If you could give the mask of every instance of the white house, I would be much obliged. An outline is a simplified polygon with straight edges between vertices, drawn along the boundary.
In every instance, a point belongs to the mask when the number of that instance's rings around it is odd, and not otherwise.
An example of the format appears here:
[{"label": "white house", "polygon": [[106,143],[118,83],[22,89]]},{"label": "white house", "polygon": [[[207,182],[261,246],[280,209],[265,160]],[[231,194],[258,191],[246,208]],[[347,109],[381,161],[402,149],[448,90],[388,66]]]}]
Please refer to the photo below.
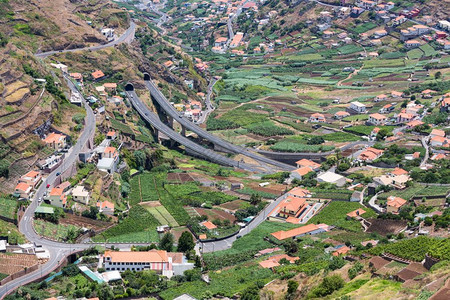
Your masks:
[{"label": "white house", "polygon": [[318,176],[317,177],[317,181],[320,182],[324,182],[334,184],[340,187],[344,186],[346,183],[346,179],[345,177],[340,175],[333,172],[328,171],[328,172],[323,173]]},{"label": "white house", "polygon": [[363,104],[357,101],[355,101],[350,103],[350,107],[349,108],[354,111],[358,113],[365,113],[366,111],[366,105]]},{"label": "white house", "polygon": [[86,190],[83,185],[79,185],[73,189],[72,192],[72,198],[73,200],[83,204],[88,205],[89,203],[90,196],[89,191]]},{"label": "white house", "polygon": [[386,123],[387,119],[387,117],[383,115],[378,113],[373,113],[375,114],[370,114],[369,117],[368,121],[373,124],[376,125],[382,125]]}]

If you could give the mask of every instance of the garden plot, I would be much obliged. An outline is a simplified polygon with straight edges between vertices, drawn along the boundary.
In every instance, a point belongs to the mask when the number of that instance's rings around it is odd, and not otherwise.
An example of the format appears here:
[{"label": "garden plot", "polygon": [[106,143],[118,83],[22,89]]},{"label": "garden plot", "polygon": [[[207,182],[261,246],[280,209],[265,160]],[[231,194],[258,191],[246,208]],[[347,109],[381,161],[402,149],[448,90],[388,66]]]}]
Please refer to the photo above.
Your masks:
[{"label": "garden plot", "polygon": [[206,215],[210,221],[215,220],[228,220],[232,223],[236,220],[235,216],[234,216],[227,212],[215,209],[214,209],[195,208],[195,211],[200,215]]},{"label": "garden plot", "polygon": [[141,205],[149,212],[150,212],[161,225],[168,225],[172,227],[178,227],[179,225],[169,212],[168,213],[167,209],[163,206],[157,201],[152,201],[150,202],[141,203]]}]

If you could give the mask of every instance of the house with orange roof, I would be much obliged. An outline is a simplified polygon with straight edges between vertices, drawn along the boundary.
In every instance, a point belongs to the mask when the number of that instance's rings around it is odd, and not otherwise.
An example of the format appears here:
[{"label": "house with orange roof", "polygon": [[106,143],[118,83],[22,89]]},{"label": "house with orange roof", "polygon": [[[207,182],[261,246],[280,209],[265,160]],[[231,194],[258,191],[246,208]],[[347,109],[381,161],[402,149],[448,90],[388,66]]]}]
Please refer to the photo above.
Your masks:
[{"label": "house with orange roof", "polygon": [[102,158],[113,158],[115,159],[119,155],[116,148],[114,147],[108,146],[110,147],[106,147],[103,153]]},{"label": "house with orange roof", "polygon": [[83,77],[81,73],[71,73],[68,75],[72,78],[78,83],[82,84],[83,82]]},{"label": "house with orange roof", "polygon": [[443,99],[441,103],[441,112],[450,112],[450,97],[447,97]]},{"label": "house with orange roof", "polygon": [[230,48],[235,48],[240,46],[242,42],[243,36],[244,38],[244,33],[240,32],[237,32],[234,36],[230,44]]},{"label": "house with orange roof", "polygon": [[404,112],[400,113],[399,113],[396,118],[397,119],[397,123],[407,123],[413,120],[415,116],[413,114],[407,113],[402,113]]},{"label": "house with orange roof", "polygon": [[436,136],[443,137],[447,136],[446,135],[444,130],[437,129],[433,129],[430,134],[429,136],[432,138]]},{"label": "house with orange roof", "polygon": [[360,154],[358,158],[360,161],[371,162],[382,156],[384,152],[384,150],[377,149],[372,147],[368,147]]},{"label": "house with orange roof", "polygon": [[319,171],[321,166],[320,164],[308,159],[302,159],[296,162],[297,168],[305,167],[309,167],[311,170],[315,171]]},{"label": "house with orange roof", "polygon": [[395,109],[395,105],[390,103],[389,103],[385,105],[379,110],[379,113],[388,113]]},{"label": "house with orange roof", "polygon": [[381,95],[377,95],[374,99],[374,103],[375,102],[385,101],[388,100],[388,96],[385,94],[379,94]]},{"label": "house with orange roof", "polygon": [[307,206],[306,199],[304,198],[297,198],[290,196],[289,196],[281,202],[278,206],[279,209],[278,214],[279,217],[286,219],[290,217],[298,217],[304,210]]},{"label": "house with orange roof", "polygon": [[165,67],[170,69],[171,68],[175,65],[174,64],[172,61],[167,61],[162,64],[165,66]]},{"label": "house with orange roof", "polygon": [[101,70],[97,70],[93,72],[92,71],[91,75],[94,81],[98,81],[104,78],[105,76],[105,75]]},{"label": "house with orange roof", "polygon": [[413,40],[409,40],[405,42],[405,48],[410,49],[418,47],[421,45],[419,41],[414,39]]},{"label": "house with orange roof", "polygon": [[351,249],[347,246],[342,246],[332,253],[332,255],[337,257],[338,256],[344,255],[350,251]]},{"label": "house with orange roof", "polygon": [[326,119],[324,115],[319,113],[315,113],[311,115],[309,119],[309,122],[321,123],[325,123],[326,121]]},{"label": "house with orange roof", "polygon": [[433,95],[437,93],[436,91],[429,89],[427,89],[421,92],[422,99],[423,98],[427,99],[432,98]]},{"label": "house with orange roof", "polygon": [[101,171],[106,172],[111,174],[115,172],[116,171],[119,160],[119,154],[116,148],[109,146],[111,147],[106,147],[102,155],[97,164],[97,168]]},{"label": "house with orange roof", "polygon": [[339,111],[335,113],[334,118],[337,119],[342,119],[346,117],[350,116],[350,113],[349,113],[345,111]]},{"label": "house with orange roof", "polygon": [[225,37],[220,37],[216,39],[215,42],[215,47],[221,48],[225,45],[226,45],[227,42],[227,38]]},{"label": "house with orange roof", "polygon": [[309,197],[311,194],[311,192],[306,189],[300,187],[296,187],[292,189],[285,194],[287,198],[289,196],[300,198],[302,198]]},{"label": "house with orange roof", "polygon": [[102,202],[97,202],[96,206],[100,210],[98,211],[107,215],[114,215],[115,207],[114,203],[107,201],[100,201]]},{"label": "house with orange roof", "polygon": [[401,168],[397,167],[395,168],[394,169],[394,170],[389,172],[388,175],[393,176],[407,175],[408,173],[409,172]]},{"label": "house with orange roof", "polygon": [[117,137],[117,132],[113,130],[111,130],[107,132],[106,138],[109,140],[115,140]]},{"label": "house with orange roof", "polygon": [[19,182],[25,183],[33,188],[34,188],[41,182],[42,178],[40,171],[35,171],[33,170],[20,177]]},{"label": "house with orange roof", "polygon": [[66,145],[66,136],[64,135],[53,132],[52,132],[43,140],[44,142],[47,146],[52,148],[57,151],[63,149]]},{"label": "house with orange roof", "polygon": [[279,231],[272,233],[270,235],[279,241],[283,241],[288,239],[292,239],[307,235],[312,235],[320,233],[327,231],[326,230],[320,227],[319,227],[315,224],[309,224],[300,227],[285,231]]},{"label": "house with orange roof", "polygon": [[209,230],[212,230],[217,229],[217,226],[212,223],[213,222],[208,221],[204,221],[199,224]]},{"label": "house with orange roof", "polygon": [[392,213],[397,214],[402,206],[404,206],[407,202],[406,200],[399,197],[393,196],[389,196],[387,199],[387,213]]},{"label": "house with orange roof", "polygon": [[19,182],[15,188],[14,192],[14,196],[19,198],[28,199],[29,199],[32,189],[33,188],[29,185],[23,182]]},{"label": "house with orange roof", "polygon": [[314,171],[309,167],[300,167],[300,168],[293,170],[290,174],[290,178],[295,179],[302,180],[303,177],[307,174]]},{"label": "house with orange roof", "polygon": [[117,88],[117,83],[104,83],[103,85],[105,89],[105,91],[112,93],[115,93]]},{"label": "house with orange roof", "polygon": [[391,96],[394,98],[401,98],[405,95],[403,94],[405,93],[396,91],[391,91]]},{"label": "house with orange roof", "polygon": [[367,212],[364,209],[360,208],[357,209],[346,214],[348,220],[349,219],[357,218],[359,217],[365,213]]},{"label": "house with orange roof", "polygon": [[409,122],[406,125],[408,129],[411,129],[424,124],[425,123],[419,120],[414,120]]},{"label": "house with orange roof", "polygon": [[444,138],[446,137],[437,136],[433,136],[430,140],[430,145],[433,147],[448,147],[450,144],[450,139]]},{"label": "house with orange roof", "polygon": [[374,125],[382,125],[386,123],[387,119],[387,117],[379,113],[372,113],[374,114],[370,114],[369,117],[368,122],[369,122]]},{"label": "house with orange roof", "polygon": [[271,257],[266,260],[259,262],[259,265],[264,268],[268,268],[271,269],[280,265],[279,261],[280,262],[283,259],[285,259],[291,263],[295,263],[295,261],[299,260],[299,257],[293,257],[289,256],[286,254],[279,254],[281,255],[276,255]]},{"label": "house with orange roof", "polygon": [[183,271],[191,269],[194,267],[194,263],[188,263],[182,252],[168,252],[164,250],[151,249],[153,250],[139,252],[133,251],[113,251],[109,250],[105,251],[104,255],[100,257],[100,262],[106,271],[117,271],[121,272],[129,270],[130,271],[138,271],[151,270],[169,278],[175,275],[182,275]]},{"label": "house with orange roof", "polygon": [[433,155],[430,159],[433,161],[442,160],[440,159],[445,159],[447,158],[446,154],[442,153],[437,153]]},{"label": "house with orange roof", "polygon": [[58,188],[54,187],[56,188],[52,188],[48,197],[48,201],[49,200],[51,205],[62,208],[66,207],[65,206],[67,201],[67,197],[62,188]]}]

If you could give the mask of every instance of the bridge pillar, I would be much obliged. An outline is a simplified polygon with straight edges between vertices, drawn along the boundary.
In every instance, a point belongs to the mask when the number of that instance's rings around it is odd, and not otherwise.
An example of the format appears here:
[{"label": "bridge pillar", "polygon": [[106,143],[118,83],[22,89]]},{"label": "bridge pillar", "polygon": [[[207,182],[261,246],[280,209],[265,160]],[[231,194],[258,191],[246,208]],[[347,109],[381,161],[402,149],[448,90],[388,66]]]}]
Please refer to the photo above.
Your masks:
[{"label": "bridge pillar", "polygon": [[182,125],[181,131],[181,135],[185,137],[186,135],[186,128],[183,126]]},{"label": "bridge pillar", "polygon": [[170,127],[173,129],[173,121],[174,121],[173,117],[169,116],[167,116],[168,122]]}]

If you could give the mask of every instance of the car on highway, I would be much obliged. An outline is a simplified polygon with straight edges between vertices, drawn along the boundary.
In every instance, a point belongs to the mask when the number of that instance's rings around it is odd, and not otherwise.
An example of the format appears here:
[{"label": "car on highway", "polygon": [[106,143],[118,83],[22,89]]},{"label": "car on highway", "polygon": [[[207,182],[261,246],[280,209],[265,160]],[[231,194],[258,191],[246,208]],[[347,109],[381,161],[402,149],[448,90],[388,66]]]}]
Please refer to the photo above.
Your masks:
[{"label": "car on highway", "polygon": [[47,190],[50,186],[50,184],[47,184],[46,186]]},{"label": "car on highway", "polygon": [[58,172],[57,171],[56,176],[60,176],[61,174],[62,173]]}]

